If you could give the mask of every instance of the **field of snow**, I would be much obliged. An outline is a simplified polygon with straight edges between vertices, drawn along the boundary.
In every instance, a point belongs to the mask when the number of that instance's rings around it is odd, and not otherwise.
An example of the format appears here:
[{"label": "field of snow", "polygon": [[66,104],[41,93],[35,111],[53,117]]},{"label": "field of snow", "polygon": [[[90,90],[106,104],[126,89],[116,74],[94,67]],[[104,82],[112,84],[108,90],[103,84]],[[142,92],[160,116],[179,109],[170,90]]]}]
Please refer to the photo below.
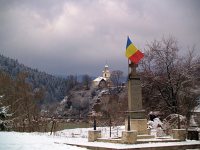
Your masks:
[{"label": "field of snow", "polygon": [[70,145],[62,144],[65,142],[66,138],[64,137],[51,136],[43,134],[33,133],[27,133],[9,132],[0,132],[0,150],[56,150],[54,149],[61,150],[86,150],[85,148],[81,148],[73,146],[68,146]]},{"label": "field of snow", "polygon": [[[86,150],[86,148],[82,148],[74,146],[67,145],[64,143],[72,143],[74,144],[82,142],[83,143],[87,143],[88,130],[91,130],[91,128],[79,128],[75,129],[69,129],[56,132],[54,135],[50,135],[50,133],[37,133],[39,132],[31,133],[10,132],[0,132],[0,150],[49,150],[53,150],[57,149],[62,150]],[[112,127],[113,132],[112,133],[112,137],[120,136],[120,131],[124,129],[124,127],[119,127],[114,129]],[[103,134],[105,138],[109,136],[109,128],[97,128],[101,130]]]},{"label": "field of snow", "polygon": [[[86,150],[86,148],[82,148],[74,146],[68,145],[66,144],[78,144],[82,145],[93,146],[104,147],[105,143],[101,142],[88,142],[88,130],[91,130],[91,128],[79,128],[75,129],[69,129],[60,131],[55,133],[55,135],[50,135],[50,133],[37,133],[39,132],[31,133],[7,132],[0,132],[0,150],[54,150],[56,149],[61,150]],[[148,147],[155,143],[135,144],[130,145],[122,144],[107,143],[106,142],[106,147],[115,148],[129,148]],[[184,144],[195,144],[200,142],[198,141],[187,141],[185,142],[177,142],[169,143],[171,142],[162,143],[158,143],[155,145],[160,146],[166,146],[175,144],[179,145]],[[122,130],[124,130],[124,126],[123,126],[116,128],[112,128],[112,137],[120,136]],[[104,127],[100,128],[96,128],[101,130],[104,137],[109,137],[109,128]]]}]

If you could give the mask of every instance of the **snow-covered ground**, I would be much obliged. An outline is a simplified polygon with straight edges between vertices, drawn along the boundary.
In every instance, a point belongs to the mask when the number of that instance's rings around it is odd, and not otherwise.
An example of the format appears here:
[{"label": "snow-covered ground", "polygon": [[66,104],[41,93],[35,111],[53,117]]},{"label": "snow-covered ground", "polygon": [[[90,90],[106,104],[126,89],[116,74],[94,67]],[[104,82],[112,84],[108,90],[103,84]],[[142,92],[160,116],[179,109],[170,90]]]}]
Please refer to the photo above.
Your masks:
[{"label": "snow-covered ground", "polygon": [[[80,128],[76,129],[69,129],[56,132],[55,135],[50,135],[50,133],[40,133],[36,132],[32,133],[9,132],[0,132],[0,150],[53,150],[57,149],[62,150],[86,150],[86,148],[82,148],[74,146],[67,145],[66,143],[78,144],[79,143],[87,143],[88,139],[87,138],[88,134],[88,130],[90,130],[93,128]],[[120,131],[124,129],[124,127],[119,127],[117,128],[112,129],[112,137],[120,136]],[[103,134],[105,138],[109,136],[109,128],[105,128],[101,127],[103,128],[96,128],[101,130]]]},{"label": "snow-covered ground", "polygon": [[66,142],[66,138],[64,137],[55,136],[51,136],[47,134],[32,133],[28,133],[10,132],[0,132],[0,150],[86,150],[86,148],[74,147],[76,146],[70,146],[63,143]]},{"label": "snow-covered ground", "polygon": [[[57,131],[55,135],[50,135],[50,133],[37,133],[39,132],[31,133],[7,132],[0,132],[0,150],[56,150],[54,149],[63,150],[86,150],[86,148],[82,148],[74,146],[66,145],[68,144],[72,144],[76,145],[77,144],[91,146],[105,147],[116,148],[129,148],[148,147],[154,145],[153,143],[139,144],[134,144],[130,145],[122,144],[106,143],[106,144],[102,142],[88,142],[88,130],[91,130],[91,128],[79,128],[77,129],[71,129],[63,130],[58,132]],[[184,144],[192,144],[199,143],[199,141],[187,141],[185,142],[177,142],[169,143],[171,142],[162,143],[158,143],[155,145],[160,146],[166,146],[175,144],[179,145]],[[123,126],[113,129],[112,127],[112,137],[120,136],[121,132],[121,130],[124,130],[124,126]],[[101,130],[104,137],[109,137],[109,128],[96,128]]]}]

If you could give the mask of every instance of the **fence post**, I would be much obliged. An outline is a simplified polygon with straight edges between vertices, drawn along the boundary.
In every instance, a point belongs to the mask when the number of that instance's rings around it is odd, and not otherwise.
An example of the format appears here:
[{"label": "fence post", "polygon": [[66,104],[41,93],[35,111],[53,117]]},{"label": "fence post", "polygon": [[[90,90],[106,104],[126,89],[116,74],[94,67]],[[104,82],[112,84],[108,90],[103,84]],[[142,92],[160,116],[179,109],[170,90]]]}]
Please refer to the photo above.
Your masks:
[{"label": "fence post", "polygon": [[180,116],[178,112],[178,129],[180,129]]},{"label": "fence post", "polygon": [[128,129],[126,130],[130,131],[130,116],[128,114]]},{"label": "fence post", "polygon": [[94,122],[93,125],[95,131],[96,129],[96,119],[94,115]]},{"label": "fence post", "polygon": [[111,124],[112,126],[111,121],[111,117],[109,122],[110,128],[110,138],[111,136]]},{"label": "fence post", "polygon": [[55,133],[55,126],[56,122],[53,118],[52,125],[50,134],[51,136],[54,131]]}]

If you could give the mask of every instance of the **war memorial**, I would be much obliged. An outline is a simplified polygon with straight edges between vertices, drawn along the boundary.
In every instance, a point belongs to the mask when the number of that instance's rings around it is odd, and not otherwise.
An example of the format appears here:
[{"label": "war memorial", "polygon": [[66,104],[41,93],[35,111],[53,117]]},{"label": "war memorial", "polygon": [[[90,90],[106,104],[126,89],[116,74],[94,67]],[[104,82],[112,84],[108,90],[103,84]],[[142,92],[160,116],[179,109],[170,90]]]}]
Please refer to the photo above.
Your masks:
[{"label": "war memorial", "polygon": [[[199,144],[187,144],[186,137],[186,129],[172,129],[172,133],[170,137],[154,137],[156,136],[150,134],[150,130],[148,129],[147,128],[147,118],[145,118],[145,111],[143,107],[142,100],[142,96],[141,81],[139,76],[137,73],[138,62],[142,59],[143,55],[132,43],[129,38],[128,38],[126,50],[126,55],[129,59],[128,64],[128,108],[127,113],[126,111],[127,116],[125,120],[125,131],[122,131],[122,136],[119,138],[102,138],[101,136],[101,132],[100,130],[96,130],[96,124],[93,130],[88,131],[88,142],[95,142],[116,143],[132,145],[136,145],[139,147],[137,148],[129,148],[132,149],[144,149],[153,150],[162,149],[160,150],[169,149],[181,149],[196,148],[200,148],[200,141]],[[87,148],[96,149],[113,149],[111,148],[106,148],[106,143],[104,148],[100,148],[93,146]],[[150,143],[144,148],[139,148],[140,143]],[[170,146],[165,144],[166,143],[171,143]]]}]

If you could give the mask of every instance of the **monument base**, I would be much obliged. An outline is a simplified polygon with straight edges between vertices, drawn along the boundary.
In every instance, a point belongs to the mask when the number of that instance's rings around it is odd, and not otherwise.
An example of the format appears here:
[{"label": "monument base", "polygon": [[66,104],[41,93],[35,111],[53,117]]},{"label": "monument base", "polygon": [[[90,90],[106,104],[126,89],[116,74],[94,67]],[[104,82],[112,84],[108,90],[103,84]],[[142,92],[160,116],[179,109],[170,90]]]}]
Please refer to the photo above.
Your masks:
[{"label": "monument base", "polygon": [[88,132],[88,142],[93,142],[97,140],[99,138],[101,138],[101,131],[99,130],[91,130],[89,131]]},{"label": "monument base", "polygon": [[[138,135],[147,134],[148,134],[147,125],[147,119],[130,119],[130,129],[132,130],[136,130],[138,133]],[[125,129],[127,132],[128,126],[128,119],[126,119],[125,122]]]},{"label": "monument base", "polygon": [[172,135],[173,139],[178,139],[182,141],[185,141],[186,139],[186,129],[172,129]]},{"label": "monument base", "polygon": [[131,131],[122,131],[122,143],[127,144],[133,144],[137,142],[137,131],[133,130]]}]

